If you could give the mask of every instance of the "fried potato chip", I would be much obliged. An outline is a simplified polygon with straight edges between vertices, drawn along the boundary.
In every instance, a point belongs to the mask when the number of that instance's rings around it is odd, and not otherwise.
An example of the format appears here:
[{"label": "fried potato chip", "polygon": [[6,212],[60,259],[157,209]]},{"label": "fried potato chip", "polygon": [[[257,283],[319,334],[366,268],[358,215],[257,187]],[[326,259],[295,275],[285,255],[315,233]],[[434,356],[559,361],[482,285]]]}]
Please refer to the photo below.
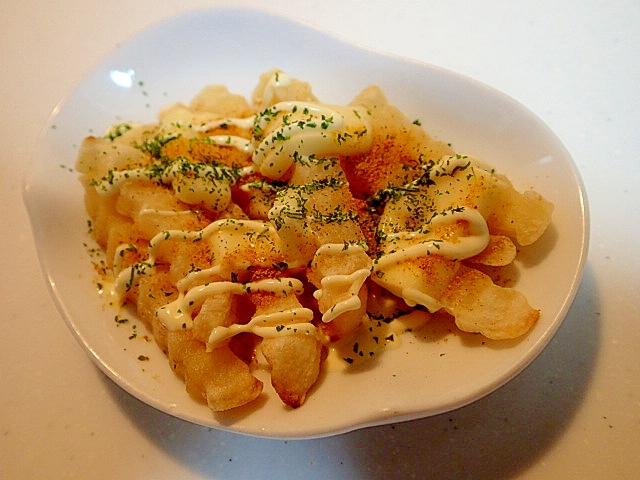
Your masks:
[{"label": "fried potato chip", "polygon": [[230,93],[227,87],[220,85],[210,85],[205,87],[190,101],[189,106],[192,110],[213,113],[221,118],[230,117],[247,117],[251,115],[252,110],[245,98],[242,95]]},{"label": "fried potato chip", "polygon": [[315,336],[303,334],[288,334],[264,339],[260,347],[271,368],[271,381],[274,388],[283,402],[295,409],[303,404],[309,390],[318,379],[322,354],[322,346]]},{"label": "fried potato chip", "polygon": [[137,286],[138,292],[136,304],[137,313],[140,318],[152,332],[157,343],[162,350],[166,353],[168,352],[168,336],[167,327],[161,322],[156,313],[159,308],[167,304],[176,298],[178,294],[177,290],[171,281],[169,272],[158,267],[153,275],[142,275],[137,280]]},{"label": "fried potato chip", "polygon": [[530,190],[520,193],[511,188],[503,192],[502,196],[495,206],[493,212],[486,220],[492,233],[506,235],[514,239],[521,245],[530,245],[540,238],[550,223],[553,210],[553,205],[538,193]]},{"label": "fried potato chip", "polygon": [[468,332],[477,332],[491,339],[509,339],[516,338],[529,331],[539,318],[540,313],[529,305],[525,296],[516,290],[495,285],[489,276],[474,269],[461,266],[457,274],[444,292],[440,300],[444,306],[455,318],[456,325],[462,330]]},{"label": "fried potato chip", "polygon": [[168,331],[168,354],[171,365],[175,373],[185,380],[185,387],[191,396],[200,401],[206,401],[211,411],[224,411],[251,402],[261,393],[263,384],[251,374],[250,367],[235,355],[225,343],[212,350],[207,350],[206,344],[194,338],[192,329]]},{"label": "fried potato chip", "polygon": [[309,83],[288,77],[286,74],[278,69],[272,69],[260,75],[259,81],[252,95],[252,101],[255,109],[261,110],[267,107],[283,101],[291,101],[295,100],[300,101],[316,102],[317,100],[312,91],[311,85]]},{"label": "fried potato chip", "polygon": [[480,253],[468,259],[469,262],[489,266],[496,266],[496,267],[509,265],[515,260],[517,253],[517,248],[511,239],[507,236],[495,235],[490,235],[487,247]]},{"label": "fried potato chip", "polygon": [[80,179],[83,184],[87,187],[95,185],[93,183],[109,177],[109,172],[115,169],[125,169],[131,166],[145,165],[149,162],[149,158],[140,150],[131,145],[116,143],[115,144],[107,139],[90,136],[83,141],[80,148],[76,162],[75,169],[81,174]]},{"label": "fried potato chip", "polygon": [[410,182],[421,173],[419,167],[421,161],[434,160],[453,153],[450,146],[431,137],[414,122],[410,121],[398,108],[389,104],[386,97],[378,86],[371,86],[364,89],[350,104],[355,105],[364,105],[371,115],[373,141],[371,147],[368,151],[358,155],[351,155],[343,160],[343,166],[356,199],[369,197],[390,186],[399,186]]},{"label": "fried potato chip", "polygon": [[232,312],[234,299],[235,295],[228,293],[216,293],[206,298],[201,307],[199,313],[195,316],[192,329],[194,337],[204,343],[207,343],[213,329],[217,327],[230,325],[239,321]]},{"label": "fried potato chip", "polygon": [[366,281],[369,277],[372,265],[372,261],[366,253],[365,249],[357,245],[350,245],[328,244],[317,250],[307,274],[308,279],[317,287],[314,296],[318,302],[318,310],[323,314],[320,328],[332,341],[336,341],[355,331],[362,323],[366,317],[367,291]]},{"label": "fried potato chip", "polygon": [[442,306],[439,300],[442,294],[457,273],[462,263],[451,260],[440,255],[432,254],[391,264],[383,270],[375,271],[371,278],[376,283],[397,296],[404,299],[409,306],[422,305],[432,312],[439,310]]},{"label": "fried potato chip", "polygon": [[210,351],[205,350],[204,344],[199,342],[199,346],[184,358],[186,389],[194,398],[204,400],[212,411],[217,412],[224,411],[247,404],[254,400],[262,393],[263,383],[252,375],[250,367],[241,360],[225,345]]}]

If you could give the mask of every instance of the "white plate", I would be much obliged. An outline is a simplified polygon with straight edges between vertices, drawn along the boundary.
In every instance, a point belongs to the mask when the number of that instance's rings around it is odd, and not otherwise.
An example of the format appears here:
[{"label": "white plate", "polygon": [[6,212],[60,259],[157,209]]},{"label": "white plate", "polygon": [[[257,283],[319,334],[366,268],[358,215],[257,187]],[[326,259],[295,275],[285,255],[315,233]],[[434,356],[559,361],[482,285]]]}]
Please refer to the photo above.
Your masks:
[{"label": "white plate", "polygon": [[[438,414],[465,405],[493,391],[522,371],[545,347],[559,327],[576,293],[586,256],[588,233],[588,218],[582,185],[573,163],[558,139],[541,121],[515,101],[482,84],[443,69],[362,49],[308,26],[258,11],[226,9],[195,11],[150,28],[122,45],[86,75],[68,97],[56,108],[36,148],[34,161],[25,182],[24,194],[43,268],[62,316],[100,368],[118,385],[145,403],[180,418],[203,425],[259,436],[286,438],[304,438],[325,436],[364,427]],[[264,397],[254,405],[218,418],[187,395],[182,382],[171,372],[166,359],[153,342],[145,342],[139,325],[137,338],[129,339],[137,320],[117,326],[112,311],[96,293],[96,277],[87,250],[87,216],[82,203],[83,192],[76,175],[67,168],[74,165],[79,143],[88,134],[102,134],[110,124],[126,121],[152,121],[160,108],[175,101],[189,101],[205,84],[218,83],[249,97],[260,73],[277,66],[293,76],[310,82],[320,100],[333,103],[348,103],[365,85],[380,84],[391,102],[401,108],[410,119],[419,118],[427,131],[451,143],[458,152],[478,155],[509,176],[520,190],[533,187],[556,205],[552,226],[535,248],[524,248],[517,263],[517,288],[527,296],[531,304],[542,311],[541,320],[523,340],[482,344],[480,336],[449,333],[447,327],[431,326],[427,342],[404,334],[400,348],[386,352],[376,364],[355,373],[326,372],[302,408],[293,411],[283,407],[267,382]],[[139,355],[149,356],[149,361],[138,360]]]}]

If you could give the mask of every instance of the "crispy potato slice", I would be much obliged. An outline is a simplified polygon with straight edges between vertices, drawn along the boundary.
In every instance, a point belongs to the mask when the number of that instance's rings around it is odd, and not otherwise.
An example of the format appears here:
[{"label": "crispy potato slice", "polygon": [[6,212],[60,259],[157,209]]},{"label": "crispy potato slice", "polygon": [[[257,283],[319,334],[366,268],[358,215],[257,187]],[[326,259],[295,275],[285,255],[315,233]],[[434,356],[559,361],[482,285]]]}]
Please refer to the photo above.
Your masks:
[{"label": "crispy potato slice", "polygon": [[[104,197],[98,194],[92,187],[86,190],[84,201],[87,211],[92,221],[92,227],[93,235],[97,243],[106,253],[108,248],[109,236],[113,225],[127,222],[127,218],[118,213],[116,209],[116,196]],[[112,256],[107,260],[110,262],[114,261]]]},{"label": "crispy potato slice", "polygon": [[468,163],[459,169],[444,168],[449,173],[435,177],[435,184],[430,186],[426,198],[433,199],[433,211],[442,211],[451,206],[463,206],[476,209],[482,213],[492,234],[508,236],[520,245],[528,245],[534,243],[545,231],[551,221],[553,205],[538,193],[531,190],[519,192],[505,176],[494,172],[479,159],[471,156],[458,155],[451,157],[443,157],[439,163],[444,166],[452,162]]},{"label": "crispy potato slice", "polygon": [[190,273],[195,271],[207,269],[211,266],[212,252],[207,242],[201,242],[185,241],[179,237],[174,239],[172,238],[166,240],[156,248],[156,261],[170,264],[171,279],[175,285]]},{"label": "crispy potato slice", "polygon": [[433,313],[442,307],[439,300],[447,286],[456,275],[462,263],[444,257],[440,255],[433,254],[396,263],[386,268],[381,272],[374,272],[371,279],[376,283],[395,295],[404,299],[409,306],[423,305]]},{"label": "crispy potato slice", "polygon": [[361,324],[366,316],[367,288],[365,283],[369,276],[372,264],[371,260],[363,248],[355,245],[347,246],[335,244],[321,247],[316,253],[310,267],[307,271],[307,278],[319,289],[313,294],[318,302],[318,309],[323,315],[323,321],[320,325],[321,330],[333,341],[343,338],[356,330]]},{"label": "crispy potato slice", "polygon": [[500,287],[494,284],[490,277],[472,268],[461,266],[458,273],[445,290],[440,300],[444,306],[455,318],[456,325],[462,330],[468,332],[477,332],[491,339],[510,339],[518,337],[529,331],[537,321],[539,317],[539,311],[532,308],[524,295],[513,289]]},{"label": "crispy potato slice", "polygon": [[180,329],[178,330],[171,330],[167,331],[167,353],[170,365],[175,374],[184,379],[186,372],[184,361],[189,352],[198,348],[199,342],[194,339],[192,329]]},{"label": "crispy potato slice", "polygon": [[206,298],[198,314],[194,319],[193,327],[194,337],[204,343],[207,343],[212,330],[216,327],[223,326],[228,326],[238,321],[232,311],[234,296],[230,293],[219,293]]},{"label": "crispy potato slice", "polygon": [[303,404],[310,388],[314,385],[318,378],[322,356],[322,346],[315,336],[303,334],[287,334],[264,339],[261,345],[261,349],[271,368],[271,382],[282,401],[295,409]]},{"label": "crispy potato slice", "polygon": [[[435,140],[388,102],[379,87],[366,88],[342,113],[348,135],[320,136],[330,140],[328,150],[314,146],[314,151],[289,153],[293,164],[256,171],[236,182],[236,175],[205,182],[191,165],[222,164],[245,173],[244,167],[261,162],[250,154],[247,143],[278,131],[287,137],[287,127],[301,121],[305,129],[314,127],[303,110],[279,113],[263,125],[231,118],[249,116],[283,100],[316,101],[309,84],[273,70],[262,75],[249,104],[242,96],[230,93],[225,86],[206,86],[188,105],[177,103],[162,110],[153,125],[116,125],[102,138],[88,137],[81,146],[76,167],[85,190],[85,205],[93,224],[94,236],[109,258],[107,264],[115,274],[136,262],[152,261],[133,276],[122,301],[136,305],[139,317],[149,328],[190,395],[217,413],[249,403],[260,395],[264,385],[252,375],[251,366],[268,364],[274,389],[287,406],[300,407],[317,380],[326,350],[322,342],[340,340],[354,331],[368,318],[367,301],[375,318],[391,318],[418,304],[454,317],[459,329],[497,339],[520,337],[536,323],[539,315],[517,291],[495,285],[490,277],[473,268],[503,267],[514,261],[518,245],[529,245],[542,235],[550,222],[553,206],[534,191],[518,193],[507,178],[483,167],[479,160],[453,154],[451,146]],[[208,297],[189,302],[189,317],[169,328],[159,320],[158,309],[199,286],[223,280],[237,293],[207,290]],[[310,283],[296,283],[295,293],[279,283],[269,292],[271,281],[283,276],[282,269],[294,277],[287,282],[291,288],[305,270]],[[423,253],[401,251],[413,242],[436,245]],[[214,234],[193,239],[214,220],[230,219],[215,225]],[[168,180],[166,167],[184,168],[183,173]],[[150,166],[148,179],[141,169],[131,175],[116,172]],[[322,115],[322,130],[335,121]],[[327,246],[334,248],[340,255],[325,255]],[[281,153],[270,147],[263,151],[276,156]],[[247,284],[264,280],[267,288]],[[228,145],[221,145],[219,135],[225,135]],[[482,222],[469,215],[474,210]]]},{"label": "crispy potato slice", "polygon": [[186,390],[195,399],[206,402],[212,411],[222,411],[244,405],[254,400],[262,392],[263,384],[251,374],[250,367],[246,364],[231,351],[227,344],[221,344],[218,348],[208,351],[204,343],[195,339],[191,329],[168,331],[168,353],[171,366],[177,375],[184,379]]},{"label": "crispy potato slice", "polygon": [[197,230],[203,226],[202,219],[185,205],[179,202],[171,190],[150,181],[138,180],[127,180],[120,186],[120,193],[117,198],[116,208],[119,213],[133,219],[141,232],[148,239],[163,231],[179,229],[186,230]]},{"label": "crispy potato slice", "polygon": [[93,188],[92,181],[98,181],[107,176],[109,171],[113,169],[122,169],[130,166],[147,164],[149,160],[147,155],[130,145],[112,142],[106,139],[90,136],[83,141],[80,147],[75,167],[78,172],[81,173],[80,180],[86,188]]},{"label": "crispy potato slice", "polygon": [[192,110],[204,112],[209,112],[217,115],[221,118],[228,117],[245,117],[251,115],[252,111],[246,99],[241,95],[231,93],[224,85],[210,85],[205,87],[190,101],[189,106]]},{"label": "crispy potato slice", "polygon": [[291,77],[290,81],[280,82],[276,81],[276,85],[272,84],[273,78],[277,79],[280,74],[284,79],[286,75],[278,69],[272,69],[260,75],[259,81],[252,95],[252,103],[257,110],[261,110],[278,102],[291,100],[308,101],[314,102],[318,101],[312,92],[311,84]]},{"label": "crispy potato slice", "polygon": [[105,253],[108,266],[113,269],[114,274],[117,275],[122,269],[132,265],[146,258],[147,254],[148,241],[140,234],[135,225],[131,220],[125,217],[117,217],[116,221],[113,222],[109,231]]},{"label": "crispy potato slice", "polygon": [[279,192],[269,213],[269,218],[275,225],[285,247],[284,252],[291,263],[308,263],[321,245],[333,243],[342,244],[366,241],[358,221],[358,205],[354,203],[353,198],[347,184],[325,183],[314,183],[301,186],[293,185]]},{"label": "crispy potato slice", "polygon": [[[161,151],[161,155],[169,161],[176,161],[182,159],[186,159],[192,162],[210,164],[221,164],[231,167],[240,167],[250,165],[251,161],[250,157],[246,152],[226,146],[213,143],[206,138],[186,138],[181,136],[174,139],[163,145]],[[237,128],[229,127],[223,130],[223,135],[246,136],[247,133]]]},{"label": "crispy potato slice", "polygon": [[490,235],[489,243],[485,249],[479,254],[468,259],[470,262],[488,266],[506,266],[513,262],[517,253],[517,249],[514,243],[509,237],[500,235]]},{"label": "crispy potato slice", "polygon": [[540,238],[547,228],[551,221],[551,216],[554,208],[552,203],[543,198],[539,193],[530,190],[519,194],[514,188],[504,190],[491,215],[486,219],[492,233],[503,234],[515,239],[521,245],[530,245]]},{"label": "crispy potato slice", "polygon": [[336,342],[355,332],[367,319],[368,286],[365,283],[358,292],[359,307],[349,310],[341,314],[328,323],[323,322],[318,325],[323,334],[327,336],[331,342]]},{"label": "crispy potato slice", "polygon": [[162,350],[166,353],[168,352],[168,334],[166,326],[162,323],[156,314],[157,309],[173,301],[177,297],[178,293],[176,289],[170,280],[170,273],[158,267],[153,275],[143,275],[138,277],[138,296],[136,305],[138,316],[152,332],[157,343]]},{"label": "crispy potato slice", "polygon": [[240,359],[225,345],[210,351],[206,351],[204,343],[198,342],[198,346],[189,353],[184,359],[185,373],[185,386],[190,395],[199,400],[204,400],[212,411],[217,412],[232,409],[249,403],[257,398],[261,394],[264,384],[252,375],[249,366]]},{"label": "crispy potato slice", "polygon": [[432,138],[419,126],[412,122],[396,107],[390,105],[381,89],[375,85],[363,90],[350,104],[355,105],[365,105],[370,113],[373,130],[373,142],[371,148],[363,154],[349,156],[343,160],[343,167],[356,198],[365,198],[391,185],[404,185],[420,174],[418,167],[421,160],[438,159],[453,152],[450,146]]}]

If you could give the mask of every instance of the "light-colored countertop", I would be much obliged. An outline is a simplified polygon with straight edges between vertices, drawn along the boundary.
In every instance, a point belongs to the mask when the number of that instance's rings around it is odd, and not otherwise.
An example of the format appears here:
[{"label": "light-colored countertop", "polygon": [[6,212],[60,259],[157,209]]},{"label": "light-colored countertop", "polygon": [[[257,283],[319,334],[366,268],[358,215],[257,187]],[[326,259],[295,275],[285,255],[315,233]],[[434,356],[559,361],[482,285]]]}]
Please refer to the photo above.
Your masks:
[{"label": "light-colored countertop", "polygon": [[299,441],[257,439],[195,426],[152,409],[118,388],[97,369],[70,333],[51,300],[39,264],[21,192],[25,168],[36,140],[55,106],[91,66],[119,44],[148,25],[196,7],[228,5],[232,2],[184,0],[179,2],[64,0],[56,2],[4,2],[0,7],[0,209],[4,221],[0,237],[1,334],[0,339],[0,470],[3,478],[225,478],[528,478],[630,479],[640,477],[640,221],[636,218],[640,195],[640,28],[640,5],[636,2],[511,2],[359,1],[233,2],[237,5],[258,7],[308,22],[359,44],[454,70],[501,90],[529,108],[554,130],[571,154],[584,181],[591,213],[591,243],[582,285],[564,323],[545,351],[519,376],[489,396],[456,411],[416,421],[371,428],[329,438]]}]

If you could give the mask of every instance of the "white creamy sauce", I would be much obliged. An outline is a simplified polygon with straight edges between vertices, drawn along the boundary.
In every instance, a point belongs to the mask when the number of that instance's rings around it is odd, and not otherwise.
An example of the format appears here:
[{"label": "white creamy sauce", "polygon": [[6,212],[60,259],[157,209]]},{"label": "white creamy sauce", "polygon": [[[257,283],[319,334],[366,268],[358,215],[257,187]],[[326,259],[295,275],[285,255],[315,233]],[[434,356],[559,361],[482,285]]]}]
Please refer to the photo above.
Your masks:
[{"label": "white creamy sauce", "polygon": [[[246,283],[219,281],[194,287],[185,292],[180,292],[177,299],[159,309],[157,313],[164,325],[171,331],[183,328],[191,328],[193,323],[192,313],[202,305],[207,297],[218,295],[245,295],[251,292],[268,292],[281,295],[300,294],[303,288],[302,284],[299,280],[292,278],[279,278]],[[299,316],[303,319],[313,314],[310,310],[302,308],[283,312],[288,320]],[[277,318],[282,322],[286,319],[282,316]],[[263,316],[262,323],[269,317]]]},{"label": "white creamy sauce", "polygon": [[[363,305],[358,294],[371,272],[371,261],[362,246],[356,245],[332,244],[325,244],[318,249],[315,256],[332,256],[337,258],[336,264],[348,262],[347,256],[359,256],[364,259],[365,268],[359,268],[349,274],[333,274],[324,276],[321,280],[321,287],[313,293],[314,297],[321,302],[326,299],[330,301],[338,297],[337,302],[332,302],[331,306],[323,312],[322,321],[328,323],[345,313],[351,311],[358,310]],[[336,291],[341,293],[336,295]]]},{"label": "white creamy sauce", "polygon": [[352,335],[332,344],[329,349],[326,363],[328,371],[341,371],[367,362],[386,350],[398,349],[403,343],[403,336],[409,332],[419,333],[420,330],[431,318],[427,312],[416,310],[389,321],[385,321],[367,318],[363,327]]},{"label": "white creamy sauce", "polygon": [[297,158],[301,160],[311,155],[320,156],[339,153],[346,155],[367,151],[370,146],[370,124],[367,111],[363,107],[321,105],[304,102],[287,101],[278,103],[260,113],[255,122],[254,132],[261,132],[268,129],[268,132],[255,148],[253,162],[257,171],[266,177],[272,179],[281,179]]},{"label": "white creamy sauce", "polygon": [[251,153],[253,149],[251,141],[243,137],[226,135],[217,135],[213,136],[209,136],[208,140],[213,143],[220,146],[226,146],[235,148],[243,152],[247,153]]},{"label": "white creamy sauce", "polygon": [[[122,269],[118,274],[114,283],[114,291],[118,298],[123,299],[135,276],[154,266],[156,262],[157,250],[163,242],[171,240],[178,240],[190,242],[201,241],[211,241],[215,235],[228,235],[233,233],[248,234],[261,234],[266,233],[275,234],[275,229],[271,224],[263,222],[250,220],[239,220],[223,219],[211,223],[201,230],[190,231],[180,230],[168,230],[159,233],[149,241],[149,254],[147,260],[139,264]],[[181,286],[197,283],[196,279],[206,281],[216,276],[218,266],[210,269],[191,272],[181,279]],[[114,270],[118,271],[121,257],[120,252],[127,249],[129,245],[122,245],[116,251],[114,259]]]},{"label": "white creamy sauce", "polygon": [[384,253],[374,265],[374,271],[383,270],[390,265],[428,255],[435,254],[455,260],[462,260],[477,255],[485,249],[489,241],[489,231],[485,220],[477,210],[465,208],[461,211],[451,212],[444,216],[435,217],[430,224],[437,226],[453,225],[461,221],[467,222],[470,235],[466,236],[457,236],[452,240],[446,240],[434,239],[428,234],[416,232],[402,232],[387,235]]},{"label": "white creamy sauce", "polygon": [[212,129],[221,127],[226,126],[236,126],[242,129],[250,129],[253,125],[254,117],[248,117],[246,118],[231,118],[216,120],[202,124],[203,125],[193,126],[193,130],[200,132],[207,132]]},{"label": "white creamy sauce", "polygon": [[221,326],[213,328],[207,343],[208,347],[212,347],[221,342],[231,337],[240,333],[247,332],[252,333],[264,338],[273,337],[280,335],[293,334],[299,334],[316,335],[317,331],[316,327],[310,323],[313,318],[313,312],[305,308],[299,308],[297,309],[287,310],[266,315],[257,315],[246,324],[234,324],[228,327]]},{"label": "white creamy sauce", "polygon": [[[202,285],[192,288],[185,293],[181,291],[177,299],[158,309],[156,314],[169,331],[192,328],[193,324],[193,314],[204,302],[207,298],[217,295],[246,295],[252,292],[268,292],[280,295],[300,294],[303,288],[302,283],[294,278],[279,278],[241,284],[236,282],[223,281]],[[229,326],[220,326],[213,328],[207,343],[207,348],[212,349],[217,344],[233,336],[243,332],[250,332],[263,337],[270,337],[282,334],[302,333],[315,335],[317,331],[314,326],[310,323],[313,318],[313,311],[303,307],[297,307],[267,314],[254,315],[247,324],[233,324]]]},{"label": "white creamy sauce", "polygon": [[335,303],[330,309],[323,313],[322,322],[329,323],[344,313],[359,309],[362,305],[361,301],[358,295],[360,289],[370,274],[370,269],[360,269],[348,275],[329,275],[323,278],[321,282],[321,288],[314,292],[314,298],[320,300],[327,290],[341,289],[348,292],[348,298]]},{"label": "white creamy sauce", "polygon": [[[268,292],[283,296],[294,294],[299,296],[304,290],[301,280],[293,278],[275,278],[246,283],[220,281],[220,267],[215,265],[210,268],[189,273],[177,283],[178,293],[177,299],[158,309],[156,313],[160,320],[170,331],[193,327],[193,313],[202,306],[206,298],[216,295],[246,295],[252,292]],[[143,263],[123,269],[118,275],[114,284],[114,293],[121,301],[137,275],[154,268],[157,252],[164,241],[177,240],[190,242],[197,241],[211,241],[218,235],[238,234],[243,235],[264,235],[268,234],[277,235],[272,224],[250,220],[233,220],[225,219],[213,222],[202,230],[196,231],[173,230],[159,233],[150,241],[148,259]],[[313,312],[306,308],[298,307],[271,313],[254,316],[249,323],[216,328],[212,331],[208,347],[239,333],[249,331],[263,337],[276,335],[297,333],[316,334],[318,330],[310,323],[313,318]],[[123,245],[116,250],[116,259],[120,257],[120,252],[129,246]]]}]

